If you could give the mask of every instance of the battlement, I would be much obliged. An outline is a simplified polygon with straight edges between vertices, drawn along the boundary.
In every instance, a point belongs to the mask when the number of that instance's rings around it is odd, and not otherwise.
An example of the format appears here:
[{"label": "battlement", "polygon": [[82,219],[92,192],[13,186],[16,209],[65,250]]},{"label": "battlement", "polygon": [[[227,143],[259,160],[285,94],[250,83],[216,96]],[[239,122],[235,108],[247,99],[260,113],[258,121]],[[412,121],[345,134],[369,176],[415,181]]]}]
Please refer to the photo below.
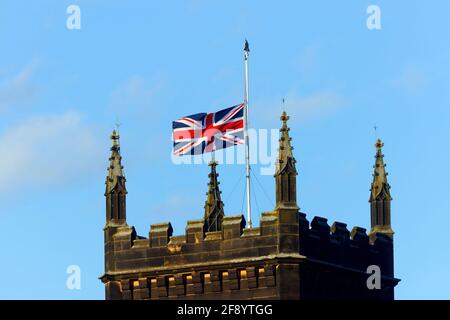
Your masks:
[{"label": "battlement", "polygon": [[[226,216],[223,221],[223,231],[205,232],[205,220],[192,220],[187,222],[185,234],[174,236],[170,222],[151,225],[148,238],[139,237],[133,227],[117,227],[106,245],[108,251],[106,257],[113,260],[106,264],[111,267],[107,271],[108,277],[122,281],[121,288],[130,294],[133,284],[129,284],[130,277],[136,278],[136,288],[142,288],[145,282],[146,289],[140,293],[151,296],[151,285],[155,286],[153,296],[159,298],[172,296],[181,298],[190,292],[208,292],[205,288],[204,275],[208,273],[208,280],[214,288],[240,287],[239,280],[244,269],[246,281],[254,285],[262,283],[260,278],[264,272],[264,283],[275,283],[277,278],[276,267],[281,260],[300,264],[306,261],[311,264],[355,272],[361,275],[366,274],[367,266],[378,265],[383,272],[383,277],[393,278],[393,261],[385,257],[392,257],[392,239],[378,232],[371,240],[363,227],[354,227],[350,233],[345,223],[335,222],[330,227],[326,218],[314,217],[309,224],[304,213],[297,212],[289,228],[279,222],[287,219],[283,211],[262,213],[259,227],[245,228],[245,218],[241,216]],[[280,240],[291,231],[293,226],[298,236],[298,251],[292,252],[292,243]],[[275,287],[269,290],[266,285],[260,294],[276,297]],[[224,282],[223,277],[225,273],[229,278]],[[188,281],[192,281],[192,288],[187,285]]]},{"label": "battlement", "polygon": [[[280,212],[275,211],[262,214],[259,228],[245,228],[246,222],[243,216],[228,216],[223,218],[223,231],[205,232],[205,220],[192,220],[187,222],[186,231],[184,235],[173,236],[173,230],[170,222],[151,225],[148,238],[138,237],[133,227],[120,227],[112,236],[110,243],[114,252],[115,266],[111,271],[118,272],[129,270],[131,266],[135,270],[152,268],[156,269],[174,266],[221,262],[242,258],[248,258],[266,256],[286,252],[293,252],[289,248],[278,241],[284,232],[280,227]],[[365,271],[368,265],[379,264],[379,256],[384,255],[392,251],[392,240],[379,232],[371,240],[363,227],[354,227],[350,233],[345,223],[334,222],[330,228],[326,218],[314,217],[310,224],[306,219],[306,215],[302,213],[297,213],[297,221],[292,225],[297,228],[299,247],[298,254],[312,260],[334,264]],[[381,266],[389,276],[393,274],[392,267],[388,264]]]},{"label": "battlement", "polygon": [[345,223],[338,222],[334,222],[331,227],[327,224],[327,219],[320,217],[314,217],[311,222],[309,230],[304,237],[300,233],[300,253],[306,256],[311,260],[315,260],[357,270],[361,272],[366,272],[367,267],[371,265],[377,265],[383,270],[385,275],[393,276],[393,261],[385,257],[392,256],[393,248],[393,244],[392,239],[382,233],[377,233],[371,238],[366,234],[366,229],[359,227],[354,227],[350,233]]}]

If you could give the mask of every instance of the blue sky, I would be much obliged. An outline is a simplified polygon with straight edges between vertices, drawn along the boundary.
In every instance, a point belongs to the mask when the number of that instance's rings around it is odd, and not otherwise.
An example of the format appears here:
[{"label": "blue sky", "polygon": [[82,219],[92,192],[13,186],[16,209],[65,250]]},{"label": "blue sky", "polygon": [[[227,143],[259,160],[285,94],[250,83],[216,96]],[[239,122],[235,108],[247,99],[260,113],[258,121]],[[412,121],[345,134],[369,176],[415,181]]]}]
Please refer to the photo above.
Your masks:
[{"label": "blue sky", "polygon": [[[448,228],[450,224],[449,182],[450,144],[450,93],[448,1],[293,1],[287,2],[243,1],[41,1],[5,0],[0,4],[0,162],[1,272],[3,276],[0,298],[47,299],[104,299],[104,289],[98,278],[103,272],[104,183],[109,154],[109,136],[118,118],[121,123],[121,142],[128,189],[127,207],[128,223],[137,227],[138,234],[147,236],[151,223],[172,221],[175,234],[183,234],[186,220],[202,217],[208,169],[207,165],[174,165],[171,159],[170,121],[192,113],[217,110],[241,102],[243,95],[243,40],[248,37],[250,44],[250,127],[267,129],[278,128],[281,99],[285,97],[298,167],[298,202],[310,221],[316,215],[347,223],[350,230],[355,225],[369,228],[369,190],[374,159],[374,124],[385,143],[384,153],[393,197],[392,222],[395,233],[395,275],[402,279],[396,290],[397,299],[450,299]],[[245,167],[235,164],[218,166],[226,215],[241,213],[243,184],[238,181]],[[254,169],[269,198],[256,186],[253,219],[258,223],[259,211],[271,211],[274,199],[274,181],[271,175],[259,175],[259,165]],[[81,267],[81,290],[67,290],[66,285],[66,267],[75,264]],[[66,9],[71,3],[81,7],[81,30],[68,30]],[[371,3],[381,7],[381,30],[368,30],[366,9]]]}]

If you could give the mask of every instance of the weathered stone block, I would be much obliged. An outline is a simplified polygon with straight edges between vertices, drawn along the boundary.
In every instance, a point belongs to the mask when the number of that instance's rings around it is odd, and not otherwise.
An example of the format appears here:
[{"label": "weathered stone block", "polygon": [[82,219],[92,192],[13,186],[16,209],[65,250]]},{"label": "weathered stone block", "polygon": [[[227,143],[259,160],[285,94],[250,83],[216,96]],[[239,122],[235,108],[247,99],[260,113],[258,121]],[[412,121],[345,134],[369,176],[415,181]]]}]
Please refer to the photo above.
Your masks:
[{"label": "weathered stone block", "polygon": [[205,222],[202,218],[198,220],[191,220],[187,222],[186,231],[186,242],[189,243],[198,243],[202,242],[205,236]]},{"label": "weathered stone block", "polygon": [[327,220],[326,218],[318,217],[314,217],[311,223],[311,230],[317,232],[319,235],[328,237],[330,233],[330,227],[327,222]]},{"label": "weathered stone block", "polygon": [[173,229],[170,223],[161,223],[159,224],[155,224],[151,225],[149,236],[150,244],[151,247],[157,247],[166,246],[169,242],[169,240],[172,235]]},{"label": "weathered stone block", "polygon": [[350,233],[347,228],[347,224],[339,222],[334,222],[331,228],[331,232],[335,238],[339,240],[340,241],[346,241],[350,239]]},{"label": "weathered stone block", "polygon": [[223,239],[228,239],[239,238],[241,235],[245,226],[245,220],[243,216],[242,215],[240,216],[225,216],[222,223],[223,229]]}]

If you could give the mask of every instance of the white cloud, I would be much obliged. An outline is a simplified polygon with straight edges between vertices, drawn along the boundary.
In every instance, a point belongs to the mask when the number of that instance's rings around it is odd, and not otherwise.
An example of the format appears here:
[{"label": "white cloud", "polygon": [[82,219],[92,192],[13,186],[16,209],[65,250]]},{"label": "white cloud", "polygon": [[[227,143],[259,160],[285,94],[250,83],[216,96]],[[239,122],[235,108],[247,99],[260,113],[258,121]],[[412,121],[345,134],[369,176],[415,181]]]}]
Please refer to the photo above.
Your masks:
[{"label": "white cloud", "polygon": [[62,114],[38,117],[32,118],[9,129],[0,136],[0,166],[3,170],[0,176],[0,190],[8,190],[12,191],[21,188],[55,185],[84,178],[88,174],[97,170],[101,170],[100,164],[104,164],[103,153],[106,147],[102,142],[97,140],[94,129],[83,123],[79,114],[75,112],[67,112]]},{"label": "white cloud", "polygon": [[0,84],[0,111],[8,110],[9,109],[20,104],[28,102],[36,96],[38,92],[38,88],[36,84],[32,82],[32,78],[34,74],[35,69],[34,64],[30,64],[23,69],[19,73],[8,79],[3,80]]},{"label": "white cloud", "polygon": [[[334,92],[330,91],[322,91],[306,96],[300,96],[295,93],[287,95],[285,106],[286,111],[290,117],[291,121],[302,121],[329,116],[334,114],[344,106],[344,99]],[[272,120],[280,116],[283,108],[280,100],[276,101],[268,102],[261,105],[263,112],[258,112],[257,115],[267,118],[268,117]],[[260,108],[260,105],[256,104],[255,108]]]},{"label": "white cloud", "polygon": [[412,92],[416,91],[420,89],[425,85],[426,81],[424,74],[416,68],[410,67],[406,67],[400,75],[400,76],[393,80],[391,83],[393,86],[407,91]]},{"label": "white cloud", "polygon": [[304,47],[300,54],[294,58],[293,63],[294,67],[299,71],[300,71],[300,75],[307,79],[311,77],[312,75],[317,74],[317,70],[320,66],[320,55],[321,47],[317,44],[311,44],[311,45]]},{"label": "white cloud", "polygon": [[161,76],[156,77],[150,81],[147,81],[143,76],[132,76],[112,92],[110,105],[112,110],[118,115],[123,116],[133,114],[141,115],[149,112],[153,112],[157,111],[155,104],[156,97],[163,89],[165,82],[165,78]]}]

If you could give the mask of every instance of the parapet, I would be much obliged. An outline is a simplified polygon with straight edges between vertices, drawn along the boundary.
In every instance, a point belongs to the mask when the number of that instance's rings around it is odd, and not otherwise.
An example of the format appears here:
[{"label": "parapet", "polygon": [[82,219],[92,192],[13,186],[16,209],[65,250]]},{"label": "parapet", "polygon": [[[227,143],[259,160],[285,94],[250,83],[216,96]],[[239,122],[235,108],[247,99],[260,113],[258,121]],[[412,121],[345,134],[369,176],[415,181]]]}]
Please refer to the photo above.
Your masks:
[{"label": "parapet", "polygon": [[[133,227],[126,227],[118,228],[112,239],[112,243],[107,243],[105,248],[109,249],[114,248],[114,252],[106,252],[107,259],[114,259],[115,263],[106,263],[112,271],[119,272],[128,270],[131,266],[138,270],[149,268],[157,269],[172,268],[189,268],[189,266],[205,264],[209,265],[249,259],[257,260],[266,257],[282,254],[293,254],[317,262],[321,262],[342,267],[365,271],[368,265],[376,264],[389,271],[389,275],[393,276],[393,260],[384,258],[392,255],[392,239],[382,234],[375,234],[371,242],[364,228],[354,227],[351,232],[347,229],[347,224],[340,222],[334,222],[330,228],[327,218],[319,217],[314,217],[309,225],[304,213],[298,212],[296,218],[292,219],[292,212],[280,224],[280,211],[262,213],[259,227],[245,229],[246,223],[244,216],[228,216],[224,217],[221,231],[206,232],[204,219],[187,221],[185,234],[173,236],[173,230],[170,222],[151,225],[148,239],[137,236]],[[295,248],[296,252],[291,251]]]},{"label": "parapet", "polygon": [[300,253],[310,259],[327,263],[346,268],[358,270],[365,273],[369,265],[377,265],[384,271],[383,274],[393,277],[393,244],[392,239],[385,235],[380,233],[376,233],[371,241],[364,228],[354,226],[351,232],[347,229],[347,224],[340,222],[334,222],[331,227],[328,224],[328,219],[321,217],[314,217],[311,223],[308,236],[300,236]]}]

